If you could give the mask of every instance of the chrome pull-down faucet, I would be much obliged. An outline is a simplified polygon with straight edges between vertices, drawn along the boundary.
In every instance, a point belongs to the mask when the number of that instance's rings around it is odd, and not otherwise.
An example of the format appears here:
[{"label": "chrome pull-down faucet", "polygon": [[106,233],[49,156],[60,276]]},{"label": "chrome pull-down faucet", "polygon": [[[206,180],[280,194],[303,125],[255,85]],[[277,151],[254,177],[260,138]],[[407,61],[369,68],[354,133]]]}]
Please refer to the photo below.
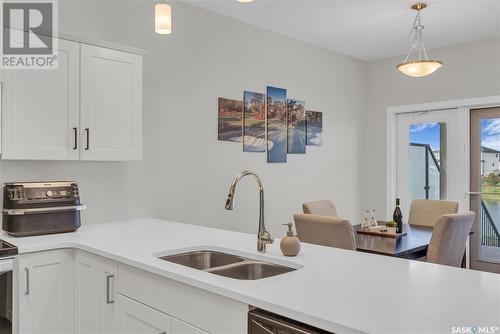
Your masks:
[{"label": "chrome pull-down faucet", "polygon": [[259,226],[257,238],[257,250],[260,252],[266,252],[266,245],[273,243],[274,240],[266,229],[264,219],[264,186],[262,180],[254,172],[246,170],[248,171],[243,171],[235,177],[229,189],[229,192],[226,200],[225,209],[228,210],[232,210],[234,207],[234,200],[236,187],[239,181],[244,177],[248,175],[254,176],[257,182],[259,189]]}]

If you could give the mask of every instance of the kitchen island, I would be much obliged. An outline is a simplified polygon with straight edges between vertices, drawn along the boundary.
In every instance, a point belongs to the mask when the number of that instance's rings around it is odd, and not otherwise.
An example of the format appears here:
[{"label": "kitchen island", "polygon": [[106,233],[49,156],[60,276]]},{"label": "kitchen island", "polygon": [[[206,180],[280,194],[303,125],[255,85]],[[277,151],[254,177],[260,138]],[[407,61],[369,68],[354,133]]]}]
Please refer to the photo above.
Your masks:
[{"label": "kitchen island", "polygon": [[[299,256],[290,258],[282,256],[279,247],[279,239],[269,246],[266,254],[256,252],[256,235],[154,219],[137,220],[83,225],[76,233],[17,238],[10,237],[4,233],[1,238],[18,247],[19,254],[48,251],[58,249],[77,249],[98,255],[125,265],[167,278],[244,304],[254,306],[334,333],[452,333],[454,328],[473,326],[498,328],[500,324],[500,275],[402,259],[307,244],[303,244]],[[280,275],[258,280],[239,280],[216,275],[161,260],[157,257],[187,250],[206,248],[236,253],[262,260],[294,267],[299,269]]]}]

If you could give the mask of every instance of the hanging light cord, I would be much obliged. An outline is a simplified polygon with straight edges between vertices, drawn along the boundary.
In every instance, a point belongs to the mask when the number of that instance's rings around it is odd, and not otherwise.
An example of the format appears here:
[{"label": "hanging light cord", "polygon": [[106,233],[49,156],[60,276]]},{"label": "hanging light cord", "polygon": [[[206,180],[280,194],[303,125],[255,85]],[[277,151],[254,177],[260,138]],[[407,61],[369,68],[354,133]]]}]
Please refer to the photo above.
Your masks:
[{"label": "hanging light cord", "polygon": [[414,20],[414,22],[410,31],[408,39],[412,41],[411,48],[408,54],[403,63],[406,63],[415,49],[418,49],[418,60],[422,60],[422,55],[426,61],[428,58],[427,53],[424,44],[423,31],[424,27],[421,23],[421,19],[420,10],[419,10]]}]

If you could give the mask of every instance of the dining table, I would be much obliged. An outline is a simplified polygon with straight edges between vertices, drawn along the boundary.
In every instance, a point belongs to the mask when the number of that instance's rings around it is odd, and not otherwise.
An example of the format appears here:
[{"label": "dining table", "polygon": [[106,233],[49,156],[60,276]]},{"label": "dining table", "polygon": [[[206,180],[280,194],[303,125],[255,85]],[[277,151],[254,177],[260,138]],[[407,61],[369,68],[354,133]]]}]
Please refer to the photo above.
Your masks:
[{"label": "dining table", "polygon": [[425,256],[432,236],[432,227],[418,226],[406,224],[403,224],[403,230],[406,234],[398,238],[357,233],[357,231],[361,229],[361,225],[354,225],[356,244],[357,251],[372,253],[382,255],[412,259],[417,259]]}]

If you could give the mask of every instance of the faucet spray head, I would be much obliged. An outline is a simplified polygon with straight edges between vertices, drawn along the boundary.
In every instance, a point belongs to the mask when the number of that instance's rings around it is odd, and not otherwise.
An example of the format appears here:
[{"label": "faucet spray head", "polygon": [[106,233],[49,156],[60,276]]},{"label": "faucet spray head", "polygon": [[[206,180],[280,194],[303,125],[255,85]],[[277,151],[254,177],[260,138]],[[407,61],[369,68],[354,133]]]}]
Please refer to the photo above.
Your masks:
[{"label": "faucet spray head", "polygon": [[235,188],[232,184],[231,186],[228,193],[225,205],[225,209],[228,210],[233,210],[234,206],[234,198]]}]

